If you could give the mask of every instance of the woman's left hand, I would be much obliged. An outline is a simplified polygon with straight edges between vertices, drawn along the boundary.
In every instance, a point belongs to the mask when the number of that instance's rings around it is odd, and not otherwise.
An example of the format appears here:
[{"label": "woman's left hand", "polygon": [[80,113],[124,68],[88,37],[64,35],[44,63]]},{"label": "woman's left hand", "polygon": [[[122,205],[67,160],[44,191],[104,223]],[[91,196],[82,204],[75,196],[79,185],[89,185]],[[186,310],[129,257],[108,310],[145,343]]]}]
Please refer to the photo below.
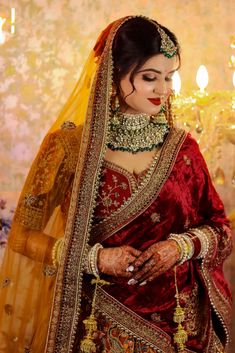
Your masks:
[{"label": "woman's left hand", "polygon": [[180,258],[180,251],[177,244],[174,240],[167,240],[165,241],[161,241],[152,245],[141,254],[132,264],[134,266],[133,277],[134,281],[129,280],[129,284],[136,284],[136,280],[140,284],[144,284],[153,280],[168,270],[173,267]]}]

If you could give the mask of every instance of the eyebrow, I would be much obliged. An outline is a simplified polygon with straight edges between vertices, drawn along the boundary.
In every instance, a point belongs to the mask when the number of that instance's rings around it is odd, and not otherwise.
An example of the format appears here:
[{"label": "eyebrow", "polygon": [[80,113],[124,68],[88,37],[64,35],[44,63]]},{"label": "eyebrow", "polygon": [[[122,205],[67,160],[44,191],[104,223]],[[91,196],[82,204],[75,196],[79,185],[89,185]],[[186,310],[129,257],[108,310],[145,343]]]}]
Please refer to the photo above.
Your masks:
[{"label": "eyebrow", "polygon": [[[160,74],[164,74],[160,71],[152,68],[148,68],[150,69],[146,69],[138,71],[138,73],[146,72],[149,71]],[[169,74],[173,73],[178,70],[178,68],[169,72],[167,73]]]}]

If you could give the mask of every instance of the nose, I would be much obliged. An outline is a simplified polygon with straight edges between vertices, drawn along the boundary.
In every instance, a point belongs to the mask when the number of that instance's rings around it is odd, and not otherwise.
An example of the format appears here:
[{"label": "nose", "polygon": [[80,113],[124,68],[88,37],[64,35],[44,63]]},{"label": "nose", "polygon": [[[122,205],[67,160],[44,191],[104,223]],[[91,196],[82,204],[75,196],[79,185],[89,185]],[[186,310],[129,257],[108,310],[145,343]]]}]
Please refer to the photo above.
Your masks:
[{"label": "nose", "polygon": [[163,96],[167,94],[168,92],[167,82],[164,80],[160,81],[162,82],[158,82],[153,91],[155,93],[159,95],[159,96]]}]

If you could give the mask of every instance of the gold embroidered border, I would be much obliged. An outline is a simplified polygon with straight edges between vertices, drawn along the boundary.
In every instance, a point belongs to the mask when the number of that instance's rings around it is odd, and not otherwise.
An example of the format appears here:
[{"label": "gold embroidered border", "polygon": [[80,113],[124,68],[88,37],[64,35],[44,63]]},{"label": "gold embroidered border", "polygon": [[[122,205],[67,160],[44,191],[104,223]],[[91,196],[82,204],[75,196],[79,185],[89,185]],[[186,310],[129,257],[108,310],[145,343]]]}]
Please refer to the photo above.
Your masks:
[{"label": "gold embroidered border", "polygon": [[171,340],[170,336],[166,334],[163,330],[145,320],[141,317],[123,305],[107,293],[100,287],[99,287],[97,291],[96,308],[100,312],[118,327],[137,339],[143,341],[157,352],[162,353],[171,353],[175,352],[174,348],[171,344]]},{"label": "gold embroidered border", "polygon": [[203,230],[209,239],[209,249],[207,254],[201,265],[203,277],[208,290],[210,300],[212,307],[224,330],[226,337],[226,341],[225,352],[230,342],[231,318],[231,305],[228,299],[224,297],[222,293],[221,293],[213,280],[211,264],[213,260],[217,246],[218,241],[217,236],[217,232],[213,228],[209,226],[205,226]]},{"label": "gold embroidered border", "polygon": [[54,294],[54,298],[49,326],[45,353],[72,353],[76,331],[81,309],[82,274],[84,269],[85,253],[91,227],[91,223],[95,205],[95,200],[98,190],[101,166],[105,150],[105,141],[107,140],[109,109],[110,94],[112,87],[112,57],[111,53],[112,41],[116,32],[122,23],[128,20],[129,16],[125,18],[115,22],[107,39],[105,47],[100,60],[91,90],[88,106],[86,121],[83,130],[82,139],[74,182],[65,235],[65,242],[64,251],[61,263],[58,269],[57,280]]},{"label": "gold embroidered border", "polygon": [[115,212],[93,227],[91,234],[92,243],[101,242],[122,228],[137,217],[147,209],[152,202],[156,199],[173,168],[178,152],[186,137],[186,134],[184,130],[172,129],[168,135],[164,143],[157,163],[149,181],[142,188],[138,188],[134,194]]},{"label": "gold embroidered border", "polygon": [[207,347],[206,347],[204,352],[207,353],[224,353],[228,350],[225,350],[215,332],[213,327],[212,320],[210,320],[210,325],[208,337],[208,342]]}]

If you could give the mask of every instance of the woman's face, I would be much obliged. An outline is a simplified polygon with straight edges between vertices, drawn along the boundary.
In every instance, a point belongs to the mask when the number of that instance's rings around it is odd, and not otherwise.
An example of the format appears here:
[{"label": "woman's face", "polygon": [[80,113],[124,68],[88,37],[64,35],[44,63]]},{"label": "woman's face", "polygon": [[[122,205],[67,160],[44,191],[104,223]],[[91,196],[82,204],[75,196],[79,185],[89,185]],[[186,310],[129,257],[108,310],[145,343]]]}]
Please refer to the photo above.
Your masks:
[{"label": "woman's face", "polygon": [[120,89],[122,98],[126,104],[120,104],[121,111],[132,114],[143,113],[154,115],[160,111],[161,107],[166,101],[171,91],[172,85],[172,76],[179,66],[179,61],[177,55],[169,59],[162,54],[158,54],[147,60],[134,77],[134,85],[135,89],[134,92],[130,80],[131,70],[120,82]]}]

